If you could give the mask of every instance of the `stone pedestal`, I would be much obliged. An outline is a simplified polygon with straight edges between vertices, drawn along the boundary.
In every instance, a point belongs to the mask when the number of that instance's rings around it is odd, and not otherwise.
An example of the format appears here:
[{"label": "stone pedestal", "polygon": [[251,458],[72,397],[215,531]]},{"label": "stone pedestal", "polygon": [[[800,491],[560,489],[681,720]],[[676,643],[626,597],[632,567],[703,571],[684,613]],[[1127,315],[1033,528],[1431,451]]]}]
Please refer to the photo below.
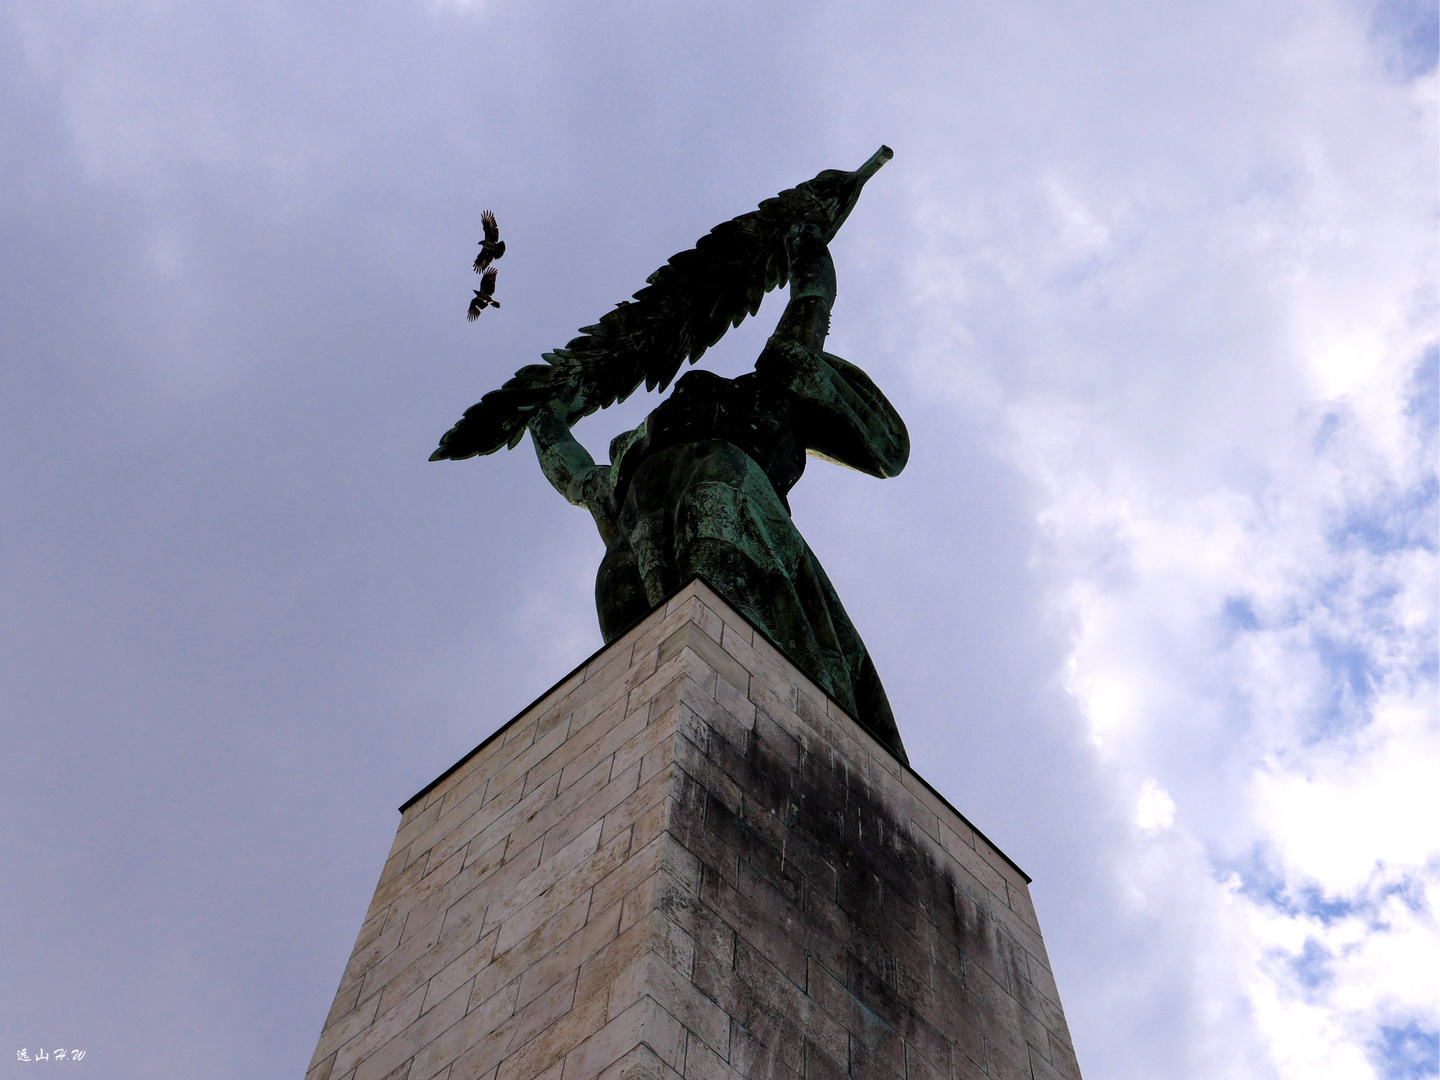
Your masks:
[{"label": "stone pedestal", "polygon": [[872,1077],[882,1080],[1080,1077],[1028,889],[1029,878],[911,770],[901,765],[704,584],[696,581],[582,666],[404,806],[397,835],[306,1076],[309,1080],[712,1080]]}]

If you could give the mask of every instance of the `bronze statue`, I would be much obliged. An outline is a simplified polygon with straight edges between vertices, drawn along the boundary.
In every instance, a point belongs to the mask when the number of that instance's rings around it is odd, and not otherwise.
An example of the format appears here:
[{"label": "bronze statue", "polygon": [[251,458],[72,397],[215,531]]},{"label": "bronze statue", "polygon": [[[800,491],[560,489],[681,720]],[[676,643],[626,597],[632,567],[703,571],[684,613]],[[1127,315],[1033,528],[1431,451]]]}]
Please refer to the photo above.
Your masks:
[{"label": "bronze statue", "polygon": [[[544,474],[567,501],[590,510],[607,548],[595,584],[602,635],[612,640],[695,575],[705,579],[901,760],[907,759],[886,695],[867,651],[823,569],[791,521],[787,495],[804,470],[807,453],[881,478],[897,475],[908,461],[909,441],[902,419],[862,370],[823,349],[836,292],[834,268],[827,246],[853,206],[865,181],[892,155],[885,146],[853,174],[830,170],[716,229],[651,276],[649,285],[570,343],[489,394],[444,436],[432,459],[468,457],[515,445],[528,428]],[[756,311],[765,292],[789,279],[791,299],[751,373],[730,380],[699,369],[680,377],[673,392],[638,427],[612,440],[609,465],[598,465],[570,432],[576,420],[625,397],[640,384],[666,387],[685,358],[693,362],[730,327]]]}]

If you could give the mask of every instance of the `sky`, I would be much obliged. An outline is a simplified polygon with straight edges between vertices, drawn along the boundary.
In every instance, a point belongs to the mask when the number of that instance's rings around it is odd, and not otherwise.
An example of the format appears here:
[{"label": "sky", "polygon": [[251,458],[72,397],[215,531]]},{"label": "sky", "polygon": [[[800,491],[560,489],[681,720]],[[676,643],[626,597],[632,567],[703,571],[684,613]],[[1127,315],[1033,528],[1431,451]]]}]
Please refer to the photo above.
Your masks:
[{"label": "sky", "polygon": [[[529,447],[461,463],[426,461],[440,434],[480,395],[593,321],[711,227],[825,168],[855,168],[883,142],[895,150],[832,246],[840,285],[829,347],[869,371],[910,425],[911,465],[887,482],[813,462],[790,501],[876,661],[919,771],[1026,870],[1086,1077],[1390,1079],[1437,1076],[1440,869],[1437,456],[1440,385],[1436,7],[1414,0],[591,4],[481,0],[219,4],[3,1],[0,20],[0,1076],[31,1077],[63,1066],[15,1060],[19,1048],[86,1049],[68,1070],[107,1080],[300,1076],[309,1059],[405,800],[601,645],[592,593],[602,546],[589,519],[545,485]],[[465,321],[481,210],[495,210],[510,249],[499,266],[499,310]],[[782,305],[776,295],[701,361],[727,376],[747,371]],[[576,428],[596,454],[659,400],[644,392]]]}]

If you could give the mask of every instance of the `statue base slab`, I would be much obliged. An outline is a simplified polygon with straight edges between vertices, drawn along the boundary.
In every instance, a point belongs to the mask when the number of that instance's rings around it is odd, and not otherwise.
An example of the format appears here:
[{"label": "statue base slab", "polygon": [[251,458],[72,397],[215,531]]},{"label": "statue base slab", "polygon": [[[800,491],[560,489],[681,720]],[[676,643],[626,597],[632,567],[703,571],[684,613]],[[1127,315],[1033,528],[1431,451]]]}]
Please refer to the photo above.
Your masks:
[{"label": "statue base slab", "polygon": [[912,1080],[1080,1077],[1028,888],[1030,879],[913,771],[901,764],[705,584],[695,580],[575,671],[404,805],[397,835],[308,1070],[306,1080],[783,1080],[849,1076]]}]

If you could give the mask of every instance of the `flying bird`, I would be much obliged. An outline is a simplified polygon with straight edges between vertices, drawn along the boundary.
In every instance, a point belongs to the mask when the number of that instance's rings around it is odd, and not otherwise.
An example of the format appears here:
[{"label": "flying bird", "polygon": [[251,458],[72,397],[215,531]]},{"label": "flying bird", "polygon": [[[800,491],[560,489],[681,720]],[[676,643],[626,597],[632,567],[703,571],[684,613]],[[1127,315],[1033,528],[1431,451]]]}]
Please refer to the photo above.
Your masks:
[{"label": "flying bird", "polygon": [[492,268],[483,273],[481,289],[474,290],[474,298],[469,305],[468,316],[469,321],[475,321],[487,306],[501,307],[500,303],[493,298],[496,285],[497,269]]},{"label": "flying bird", "polygon": [[498,223],[493,212],[487,210],[482,213],[482,220],[484,239],[479,242],[481,249],[473,264],[473,268],[476,273],[484,273],[493,260],[501,258],[505,254],[506,244],[499,239]]}]

